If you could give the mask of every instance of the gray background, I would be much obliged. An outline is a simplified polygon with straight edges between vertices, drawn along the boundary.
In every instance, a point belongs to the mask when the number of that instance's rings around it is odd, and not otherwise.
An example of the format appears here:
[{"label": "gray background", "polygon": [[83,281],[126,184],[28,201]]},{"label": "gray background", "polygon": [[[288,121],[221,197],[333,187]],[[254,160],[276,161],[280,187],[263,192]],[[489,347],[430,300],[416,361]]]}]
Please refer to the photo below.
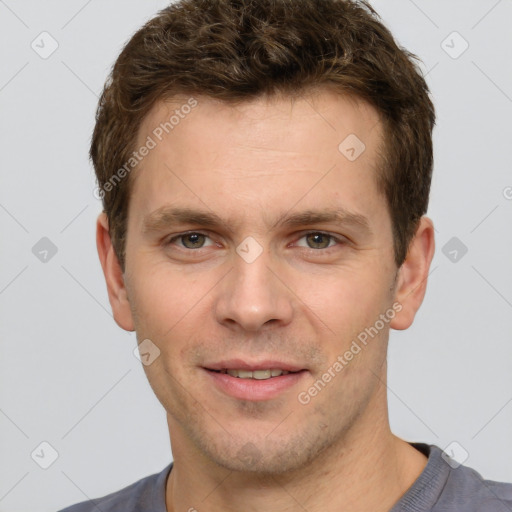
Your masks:
[{"label": "gray background", "polygon": [[[161,469],[172,460],[164,411],[151,392],[140,363],[134,356],[135,335],[122,331],[113,321],[94,241],[95,220],[102,206],[93,196],[94,178],[87,154],[97,100],[107,73],[125,41],[142,23],[166,5],[167,1],[85,0],[52,1],[0,0],[0,133],[1,155],[0,222],[2,236],[0,256],[0,512],[53,511],[68,504],[105,494]],[[412,328],[390,334],[389,393],[391,421],[394,432],[408,440],[434,443],[470,465],[490,479],[512,481],[512,270],[512,166],[510,121],[512,113],[512,1],[376,0],[372,2],[401,45],[420,56],[437,109],[438,123],[435,132],[435,168],[429,214],[436,227],[437,247],[425,300]],[[39,34],[46,30],[59,45],[56,51],[44,60],[31,46],[34,40],[39,52],[51,49],[52,40]],[[46,236],[58,249],[42,261],[44,246]],[[59,456],[46,470],[39,466],[50,463],[52,453],[45,440]]]}]

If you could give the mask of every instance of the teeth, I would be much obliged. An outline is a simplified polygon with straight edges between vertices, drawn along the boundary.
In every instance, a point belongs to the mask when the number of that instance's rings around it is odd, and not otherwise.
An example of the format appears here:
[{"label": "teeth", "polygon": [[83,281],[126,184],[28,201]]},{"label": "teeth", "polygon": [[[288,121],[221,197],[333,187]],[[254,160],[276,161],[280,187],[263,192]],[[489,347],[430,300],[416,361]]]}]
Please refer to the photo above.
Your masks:
[{"label": "teeth", "polygon": [[251,371],[245,370],[227,369],[229,370],[221,370],[221,373],[226,373],[233,377],[248,379],[265,380],[270,378],[288,374],[291,372],[278,369],[272,369]]},{"label": "teeth", "polygon": [[263,380],[271,378],[271,370],[259,370],[257,371],[253,371],[252,373],[252,377],[255,379],[259,380]]},{"label": "teeth", "polygon": [[[233,376],[241,378],[252,378],[252,376],[253,376],[251,371],[241,370],[236,371],[236,370],[234,371],[238,374],[236,375],[231,375]],[[228,371],[229,373],[229,370]]]}]

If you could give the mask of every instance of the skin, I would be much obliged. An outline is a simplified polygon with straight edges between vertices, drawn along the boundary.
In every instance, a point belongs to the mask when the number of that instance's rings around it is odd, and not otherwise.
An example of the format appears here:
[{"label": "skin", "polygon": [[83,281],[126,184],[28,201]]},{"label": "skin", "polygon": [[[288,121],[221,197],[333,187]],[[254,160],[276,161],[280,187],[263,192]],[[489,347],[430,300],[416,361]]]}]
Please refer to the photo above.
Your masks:
[{"label": "skin", "polygon": [[[121,270],[109,237],[107,218],[101,213],[97,223],[97,244],[115,320],[126,331],[136,330],[139,343],[149,338],[161,353],[145,370],[153,390],[167,412],[174,466],[166,486],[167,511],[292,511],[389,511],[424,469],[427,457],[390,432],[386,392],[386,355],[389,329],[408,329],[424,297],[429,268],[434,252],[433,221],[423,216],[405,261],[398,270],[394,262],[392,227],[385,197],[377,188],[375,179],[383,129],[377,111],[367,103],[320,88],[295,99],[278,96],[232,105],[197,96],[198,104],[144,159],[135,171],[128,220],[125,273]],[[296,384],[270,400],[239,400],[219,391],[202,365],[228,358],[285,360],[306,369]],[[324,374],[365,328],[372,326],[394,303],[402,308],[306,406],[296,398]],[[166,205],[216,213],[224,223],[206,227],[200,223],[162,224],[147,232],[147,217]],[[358,225],[332,221],[290,227],[277,222],[290,214],[339,207],[367,218],[368,232]],[[138,134],[140,145],[184,100],[156,104],[143,123]],[[337,148],[353,132],[367,147],[355,161],[349,161]],[[264,251],[249,264],[235,250],[250,235]],[[198,231],[203,237],[170,239],[186,231]],[[337,238],[305,236],[320,231]]]}]

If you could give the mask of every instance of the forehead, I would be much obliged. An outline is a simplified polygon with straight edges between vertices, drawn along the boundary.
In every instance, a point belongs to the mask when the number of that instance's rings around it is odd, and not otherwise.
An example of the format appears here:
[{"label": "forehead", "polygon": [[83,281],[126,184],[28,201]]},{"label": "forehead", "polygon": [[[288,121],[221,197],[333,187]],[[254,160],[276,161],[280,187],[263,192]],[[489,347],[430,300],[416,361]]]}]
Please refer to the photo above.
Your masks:
[{"label": "forehead", "polygon": [[[157,209],[170,201],[181,201],[180,206],[188,207],[187,201],[200,202],[202,198],[208,198],[208,209],[238,212],[245,205],[267,215],[270,207],[280,200],[281,212],[300,200],[304,208],[313,207],[320,197],[331,207],[346,207],[366,197],[366,210],[377,196],[375,176],[378,170],[382,145],[382,125],[377,111],[366,102],[325,89],[308,92],[299,97],[280,95],[259,98],[234,104],[203,96],[178,96],[169,101],[157,102],[142,123],[138,135],[138,146],[143,146],[149,137],[155,145],[133,173],[132,199],[145,211]],[[336,204],[340,198],[344,204]]]},{"label": "forehead", "polygon": [[[277,92],[274,96],[262,96],[245,101],[228,102],[201,95],[188,96],[181,94],[165,101],[157,101],[141,123],[138,134],[139,145],[143,143],[147,136],[153,137],[158,143],[172,135],[182,135],[180,142],[184,142],[184,138],[201,125],[201,134],[214,133],[217,138],[229,136],[229,141],[235,144],[233,129],[235,125],[238,131],[250,129],[242,134],[248,144],[254,143],[269,150],[281,149],[289,143],[290,147],[305,135],[317,133],[320,127],[324,132],[328,127],[338,139],[344,135],[355,134],[369,146],[380,138],[382,127],[379,114],[373,106],[359,98],[333,91],[332,85],[305,90],[301,95],[292,96]],[[275,134],[267,130],[270,124],[275,128],[281,127],[281,136],[276,141]],[[312,144],[318,144],[318,139],[311,139]],[[200,147],[196,147],[196,152],[200,151]],[[328,144],[333,141],[325,140]],[[192,136],[191,143],[195,140]]]}]

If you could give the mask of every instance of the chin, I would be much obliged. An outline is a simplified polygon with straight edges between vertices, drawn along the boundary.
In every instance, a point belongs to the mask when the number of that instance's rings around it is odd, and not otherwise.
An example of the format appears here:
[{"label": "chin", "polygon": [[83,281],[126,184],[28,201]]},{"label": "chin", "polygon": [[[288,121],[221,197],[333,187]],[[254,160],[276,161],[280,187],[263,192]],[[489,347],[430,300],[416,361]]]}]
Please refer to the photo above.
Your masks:
[{"label": "chin", "polygon": [[241,441],[235,445],[233,439],[229,440],[229,445],[223,445],[217,441],[207,446],[200,446],[203,453],[216,464],[230,471],[273,476],[292,473],[298,470],[302,470],[313,460],[322,455],[322,452],[332,444],[332,440],[325,437],[325,432],[320,432],[315,436],[310,432],[307,437],[297,434],[296,438],[270,440],[265,438],[257,440]]}]

